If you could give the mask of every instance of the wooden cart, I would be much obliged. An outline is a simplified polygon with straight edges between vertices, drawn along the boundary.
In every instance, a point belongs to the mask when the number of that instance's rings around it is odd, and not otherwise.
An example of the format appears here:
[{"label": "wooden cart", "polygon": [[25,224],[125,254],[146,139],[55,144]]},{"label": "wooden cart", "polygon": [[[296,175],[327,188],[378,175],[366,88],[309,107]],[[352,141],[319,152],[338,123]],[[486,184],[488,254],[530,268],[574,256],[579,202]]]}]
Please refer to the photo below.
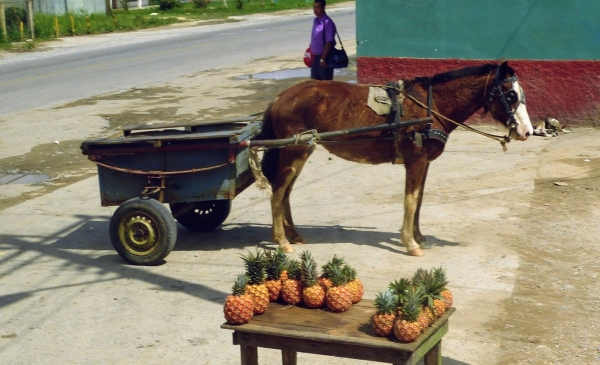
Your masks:
[{"label": "wooden cart", "polygon": [[[84,155],[97,164],[100,189],[101,205],[106,206],[120,205],[111,218],[110,227],[111,242],[121,257],[134,264],[150,265],[161,262],[171,251],[176,243],[177,229],[174,218],[186,228],[196,231],[206,231],[214,229],[224,222],[230,212],[232,199],[255,181],[249,166],[249,150],[245,147],[240,147],[240,143],[258,135],[261,130],[261,122],[252,116],[233,120],[172,124],[151,124],[124,128],[123,133],[112,137],[82,142],[81,148]],[[170,210],[165,207],[163,203],[169,204]]]}]

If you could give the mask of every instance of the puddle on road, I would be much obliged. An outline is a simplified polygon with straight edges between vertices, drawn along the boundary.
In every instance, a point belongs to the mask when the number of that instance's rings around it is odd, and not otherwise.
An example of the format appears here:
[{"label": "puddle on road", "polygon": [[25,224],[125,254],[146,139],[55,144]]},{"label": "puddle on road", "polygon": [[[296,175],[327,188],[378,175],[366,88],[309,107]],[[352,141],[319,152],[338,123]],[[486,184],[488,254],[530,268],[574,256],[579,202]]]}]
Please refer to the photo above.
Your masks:
[{"label": "puddle on road", "polygon": [[[240,80],[256,79],[261,80],[281,80],[295,78],[303,78],[310,79],[310,68],[300,68],[298,69],[287,69],[278,71],[270,72],[266,72],[246,75],[235,77],[235,79]],[[356,76],[356,74],[347,70],[343,69],[336,69],[334,72],[334,80],[336,76]],[[345,82],[356,83],[356,80],[349,80]]]},{"label": "puddle on road", "polygon": [[41,174],[0,174],[0,185],[15,184],[33,184],[46,181],[50,179],[49,175]]}]

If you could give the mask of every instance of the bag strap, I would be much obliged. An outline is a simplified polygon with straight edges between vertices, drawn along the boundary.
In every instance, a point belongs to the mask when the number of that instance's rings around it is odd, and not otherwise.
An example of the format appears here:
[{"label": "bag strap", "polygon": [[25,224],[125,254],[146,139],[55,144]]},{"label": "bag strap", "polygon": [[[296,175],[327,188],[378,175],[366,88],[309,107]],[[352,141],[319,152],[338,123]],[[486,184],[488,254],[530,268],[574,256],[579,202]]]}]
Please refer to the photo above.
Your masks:
[{"label": "bag strap", "polygon": [[[342,45],[341,37],[340,37],[338,32],[337,31],[337,26],[336,28],[336,34],[340,43],[342,50],[344,50],[343,43]],[[323,32],[324,44],[326,44],[326,38],[325,23],[323,27]],[[330,21],[333,23],[333,20]]]},{"label": "bag strap", "polygon": [[341,36],[340,38],[338,31],[337,33],[337,28],[336,30],[336,34],[339,40],[341,48],[342,48],[343,51],[344,49],[344,47],[341,40]]}]

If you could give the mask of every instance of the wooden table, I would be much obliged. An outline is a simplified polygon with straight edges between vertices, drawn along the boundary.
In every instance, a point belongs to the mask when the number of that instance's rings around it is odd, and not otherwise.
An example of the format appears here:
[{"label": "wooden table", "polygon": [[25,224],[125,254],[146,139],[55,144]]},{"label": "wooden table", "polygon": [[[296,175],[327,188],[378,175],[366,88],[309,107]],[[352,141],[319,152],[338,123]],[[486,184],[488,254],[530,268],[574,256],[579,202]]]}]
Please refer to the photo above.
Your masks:
[{"label": "wooden table", "polygon": [[448,331],[448,319],[455,309],[451,308],[421,335],[417,341],[409,344],[401,343],[393,336],[387,337],[376,336],[370,323],[371,316],[376,312],[373,301],[364,299],[344,313],[335,313],[324,310],[270,303],[266,313],[253,317],[249,323],[242,325],[223,324],[220,328],[233,330],[233,345],[241,345],[241,365],[258,365],[258,347],[282,350],[282,364],[287,365],[295,365],[297,360],[297,352],[308,353],[396,364],[416,364],[419,359],[424,358],[425,365],[441,364],[441,339]]}]

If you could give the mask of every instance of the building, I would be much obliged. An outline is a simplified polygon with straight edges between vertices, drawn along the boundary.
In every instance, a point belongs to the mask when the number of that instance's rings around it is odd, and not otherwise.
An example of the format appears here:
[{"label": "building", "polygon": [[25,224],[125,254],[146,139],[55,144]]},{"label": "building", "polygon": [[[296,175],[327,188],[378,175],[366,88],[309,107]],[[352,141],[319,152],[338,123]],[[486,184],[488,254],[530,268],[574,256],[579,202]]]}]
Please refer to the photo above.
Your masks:
[{"label": "building", "polygon": [[563,124],[600,125],[600,21],[600,1],[582,0],[513,0],[493,1],[471,0],[418,0],[402,1],[380,0],[356,0],[358,81],[362,83],[379,83],[418,76],[428,76],[440,72],[505,59],[516,70],[526,94],[528,111],[533,121],[551,117],[557,118]]}]

